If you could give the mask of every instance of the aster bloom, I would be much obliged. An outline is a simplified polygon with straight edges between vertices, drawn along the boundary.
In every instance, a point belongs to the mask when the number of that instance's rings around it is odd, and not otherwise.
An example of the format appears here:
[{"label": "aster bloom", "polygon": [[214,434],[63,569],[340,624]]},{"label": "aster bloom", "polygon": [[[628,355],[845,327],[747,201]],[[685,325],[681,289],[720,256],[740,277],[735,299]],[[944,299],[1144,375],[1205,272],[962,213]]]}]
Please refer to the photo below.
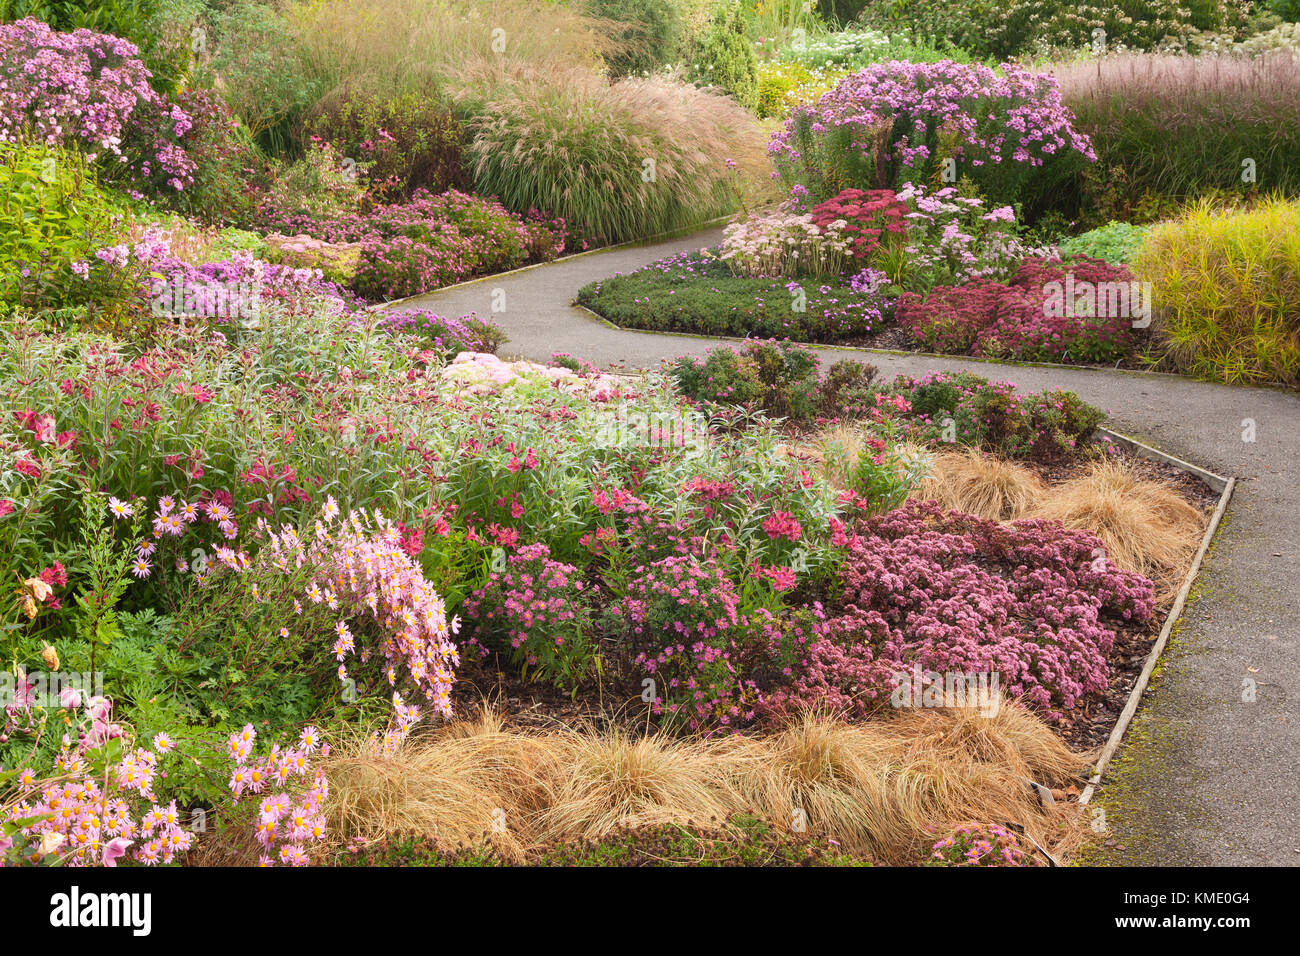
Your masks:
[{"label": "aster bloom", "polygon": [[115,497],[110,497],[109,502],[109,509],[115,518],[121,520],[132,516],[134,512],[133,506]]},{"label": "aster bloom", "polygon": [[145,579],[151,574],[151,563],[144,557],[142,556],[137,558],[131,567],[131,572],[137,579]]}]

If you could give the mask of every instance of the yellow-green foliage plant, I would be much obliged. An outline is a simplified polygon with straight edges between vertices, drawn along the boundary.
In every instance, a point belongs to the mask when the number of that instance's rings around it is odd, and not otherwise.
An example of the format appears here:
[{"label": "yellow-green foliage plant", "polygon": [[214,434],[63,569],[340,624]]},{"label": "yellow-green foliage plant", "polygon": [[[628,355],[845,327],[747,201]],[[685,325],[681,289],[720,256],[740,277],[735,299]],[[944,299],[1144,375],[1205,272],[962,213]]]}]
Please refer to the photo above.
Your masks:
[{"label": "yellow-green foliage plant", "polygon": [[1154,227],[1133,263],[1140,280],[1152,282],[1153,328],[1163,368],[1229,383],[1277,383],[1300,387],[1300,201],[1272,197],[1251,208],[1220,207],[1204,200],[1190,206],[1179,219]]}]

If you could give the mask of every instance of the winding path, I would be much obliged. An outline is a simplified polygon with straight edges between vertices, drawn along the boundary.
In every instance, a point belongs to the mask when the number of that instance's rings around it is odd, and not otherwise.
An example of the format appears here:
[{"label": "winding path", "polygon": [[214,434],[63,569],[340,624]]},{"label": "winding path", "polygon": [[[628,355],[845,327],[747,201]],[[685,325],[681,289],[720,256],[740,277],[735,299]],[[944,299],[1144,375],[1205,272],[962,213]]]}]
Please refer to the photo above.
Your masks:
[{"label": "winding path", "polygon": [[[876,364],[884,377],[936,370],[969,370],[1028,389],[1067,388],[1108,411],[1112,428],[1239,481],[1231,504],[1157,674],[1094,802],[1106,809],[1107,841],[1096,862],[1166,865],[1300,865],[1300,626],[1295,609],[1300,590],[1300,396],[1275,390],[1221,386],[1160,374],[1105,370],[1047,368],[822,348],[824,364],[845,357]],[[718,342],[702,338],[616,330],[570,303],[581,286],[675,253],[717,244],[721,230],[708,230],[682,239],[599,251],[464,284],[392,305],[394,309],[429,308],[450,317],[478,313],[502,326],[510,337],[501,354],[546,362],[553,352],[567,352],[606,367],[648,368],[677,355],[703,353]],[[1242,700],[1248,680],[1256,686],[1254,701]]]}]

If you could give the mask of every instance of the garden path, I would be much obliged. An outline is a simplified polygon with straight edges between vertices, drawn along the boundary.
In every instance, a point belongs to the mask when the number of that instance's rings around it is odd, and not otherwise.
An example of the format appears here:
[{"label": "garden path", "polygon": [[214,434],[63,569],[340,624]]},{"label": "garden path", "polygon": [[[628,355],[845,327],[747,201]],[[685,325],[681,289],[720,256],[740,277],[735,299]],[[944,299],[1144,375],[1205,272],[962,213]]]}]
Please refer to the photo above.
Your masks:
[{"label": "garden path", "polygon": [[[819,348],[824,365],[844,357],[876,364],[884,377],[938,370],[968,370],[1027,389],[1066,388],[1107,411],[1113,428],[1238,481],[1227,515],[1145,699],[1095,799],[1107,812],[1108,838],[1097,862],[1167,865],[1300,865],[1300,613],[1300,549],[1295,538],[1300,516],[1300,395],[1267,389],[1222,386],[1154,373],[996,364],[971,360]],[[552,352],[567,352],[603,367],[649,368],[680,354],[704,354],[716,340],[613,329],[571,302],[581,286],[671,255],[718,244],[720,228],[673,240],[613,248],[482,279],[395,304],[394,309],[427,308],[452,317],[476,312],[500,325],[510,335],[500,354],[547,362]],[[1254,701],[1242,700],[1248,680],[1256,686]]]}]

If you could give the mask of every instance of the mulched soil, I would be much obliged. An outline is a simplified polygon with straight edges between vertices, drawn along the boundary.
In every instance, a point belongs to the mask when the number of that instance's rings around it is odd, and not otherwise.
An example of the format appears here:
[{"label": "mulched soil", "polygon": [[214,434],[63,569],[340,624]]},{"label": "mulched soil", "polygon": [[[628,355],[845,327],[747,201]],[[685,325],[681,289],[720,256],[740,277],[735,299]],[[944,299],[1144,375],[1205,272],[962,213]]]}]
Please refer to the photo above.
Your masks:
[{"label": "mulched soil", "polygon": [[[655,729],[635,683],[606,680],[583,687],[572,697],[549,684],[522,679],[517,669],[490,657],[482,662],[463,665],[452,696],[453,712],[469,716],[486,700],[518,725],[538,728],[588,725],[598,728],[617,726],[633,733]],[[1111,682],[1107,692],[1090,696],[1055,725],[1064,740],[1076,750],[1092,750],[1105,744],[1134,686],[1170,609],[1171,599],[1158,607],[1149,624],[1118,631],[1110,656]],[[1217,503],[1217,495],[1196,479],[1173,467],[1120,452],[1135,464],[1142,477],[1174,483],[1186,499],[1208,517]],[[1049,484],[1066,480],[1087,466],[1083,461],[1060,465],[1032,465]]]}]

